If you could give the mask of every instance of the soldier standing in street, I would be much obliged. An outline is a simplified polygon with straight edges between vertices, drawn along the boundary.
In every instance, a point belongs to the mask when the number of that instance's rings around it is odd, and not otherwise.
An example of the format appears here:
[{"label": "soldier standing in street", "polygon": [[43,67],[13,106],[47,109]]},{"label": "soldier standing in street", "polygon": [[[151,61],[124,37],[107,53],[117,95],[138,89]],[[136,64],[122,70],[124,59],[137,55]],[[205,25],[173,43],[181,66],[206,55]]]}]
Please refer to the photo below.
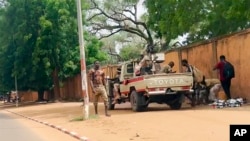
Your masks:
[{"label": "soldier standing in street", "polygon": [[94,104],[95,112],[96,116],[98,113],[98,101],[100,95],[102,97],[104,101],[105,111],[105,115],[109,117],[111,115],[109,114],[108,113],[108,98],[106,90],[105,75],[105,73],[101,70],[99,61],[95,61],[94,64],[94,68],[90,70],[89,76],[90,78],[90,83],[94,96]]}]

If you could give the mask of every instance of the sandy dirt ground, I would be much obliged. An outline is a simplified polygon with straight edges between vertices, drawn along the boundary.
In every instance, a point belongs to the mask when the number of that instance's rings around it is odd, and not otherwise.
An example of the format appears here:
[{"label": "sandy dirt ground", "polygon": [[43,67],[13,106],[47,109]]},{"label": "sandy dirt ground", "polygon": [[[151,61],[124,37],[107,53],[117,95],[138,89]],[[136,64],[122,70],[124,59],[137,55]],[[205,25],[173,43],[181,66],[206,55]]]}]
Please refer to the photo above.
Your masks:
[{"label": "sandy dirt ground", "polygon": [[90,103],[90,120],[75,121],[71,121],[72,119],[76,119],[83,116],[83,110],[82,103],[76,102],[65,103],[57,102],[58,103],[39,104],[10,108],[7,110],[14,112],[56,125],[61,126],[69,130],[74,131],[83,136],[87,137],[92,141],[167,141],[229,141],[229,124],[250,124],[250,105],[246,104],[241,107],[217,109],[214,109],[209,106],[200,106],[193,108],[185,104],[181,110],[170,110],[167,105],[151,104],[146,112],[139,112],[139,113],[131,111],[129,103],[125,103],[120,105],[116,105],[116,110],[110,111],[111,117],[105,117],[102,103],[99,104],[99,116],[94,116],[93,107]]}]

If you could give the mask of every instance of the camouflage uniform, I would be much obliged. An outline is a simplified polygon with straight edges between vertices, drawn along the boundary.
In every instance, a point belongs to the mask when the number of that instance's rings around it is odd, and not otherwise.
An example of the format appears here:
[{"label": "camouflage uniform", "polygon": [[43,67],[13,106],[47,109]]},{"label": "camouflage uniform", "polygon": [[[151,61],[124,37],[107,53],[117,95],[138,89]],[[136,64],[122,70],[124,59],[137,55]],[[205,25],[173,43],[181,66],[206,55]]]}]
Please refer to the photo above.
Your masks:
[{"label": "camouflage uniform", "polygon": [[94,86],[94,89],[96,93],[94,95],[94,104],[97,104],[100,96],[103,98],[104,102],[104,103],[108,103],[108,98],[107,93],[105,87],[106,86],[100,85],[96,85],[98,86]]},{"label": "camouflage uniform", "polygon": [[95,113],[98,114],[98,106],[97,108],[99,96],[101,96],[103,98],[104,102],[105,110],[105,114],[106,116],[110,116],[107,111],[108,102],[108,98],[105,86],[105,84],[104,80],[105,76],[104,71],[100,70],[101,69],[96,70],[92,69],[92,71],[91,69],[89,75],[91,82],[92,80],[92,86],[93,84],[92,88],[94,92],[93,94],[94,96],[94,103]]},{"label": "camouflage uniform", "polygon": [[162,71],[162,72],[167,73],[171,73],[172,71],[172,69],[170,65],[168,65],[164,67]]}]

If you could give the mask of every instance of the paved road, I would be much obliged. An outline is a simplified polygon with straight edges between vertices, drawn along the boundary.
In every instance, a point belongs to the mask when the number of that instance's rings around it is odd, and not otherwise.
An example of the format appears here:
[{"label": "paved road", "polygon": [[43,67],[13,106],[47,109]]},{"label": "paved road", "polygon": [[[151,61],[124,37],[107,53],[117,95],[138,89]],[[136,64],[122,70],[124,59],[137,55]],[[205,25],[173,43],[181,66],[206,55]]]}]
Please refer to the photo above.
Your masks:
[{"label": "paved road", "polygon": [[3,141],[70,141],[76,141],[76,139],[52,128],[35,122],[25,118],[14,115],[2,110],[0,110],[0,140]]},{"label": "paved road", "polygon": [[22,141],[20,140],[27,141],[44,141],[42,138],[37,135],[36,134],[35,132],[28,128],[17,120],[14,119],[16,118],[11,117],[6,114],[5,114],[2,112],[0,112],[0,134],[1,140],[8,141]]}]

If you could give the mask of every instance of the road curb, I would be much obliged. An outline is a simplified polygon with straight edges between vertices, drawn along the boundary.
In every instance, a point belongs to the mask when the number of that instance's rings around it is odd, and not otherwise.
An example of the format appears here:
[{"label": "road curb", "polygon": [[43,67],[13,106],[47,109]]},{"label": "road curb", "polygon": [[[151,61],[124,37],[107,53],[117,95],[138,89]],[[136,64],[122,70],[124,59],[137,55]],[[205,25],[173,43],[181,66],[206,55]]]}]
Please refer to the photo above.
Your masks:
[{"label": "road curb", "polygon": [[90,141],[90,139],[85,136],[82,136],[77,133],[73,131],[70,131],[60,126],[57,126],[44,121],[40,121],[40,120],[25,116],[8,110],[4,110],[9,112],[11,112],[9,113],[15,114],[17,115],[28,119],[39,123],[53,128],[58,130],[75,138],[79,140],[80,141]]}]

